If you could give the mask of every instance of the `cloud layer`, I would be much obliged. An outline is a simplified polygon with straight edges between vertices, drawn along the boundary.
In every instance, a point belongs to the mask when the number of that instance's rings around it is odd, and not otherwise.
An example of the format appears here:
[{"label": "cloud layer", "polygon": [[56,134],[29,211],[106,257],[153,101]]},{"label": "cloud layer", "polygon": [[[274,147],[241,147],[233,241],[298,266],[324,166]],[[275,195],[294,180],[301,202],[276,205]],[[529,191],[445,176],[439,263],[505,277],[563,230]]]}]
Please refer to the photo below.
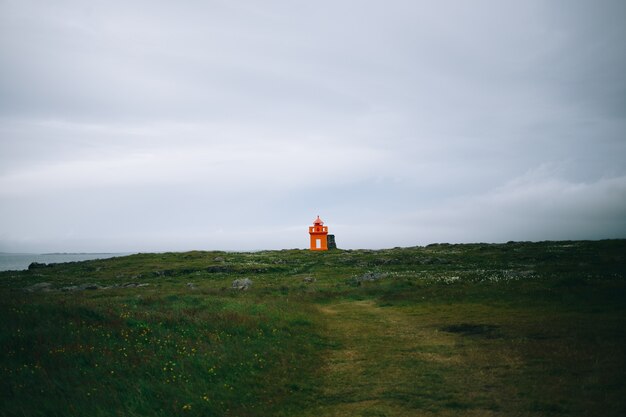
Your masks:
[{"label": "cloud layer", "polygon": [[0,3],[0,200],[0,251],[116,251],[306,247],[306,226],[319,213],[328,223],[342,247],[378,247],[423,244],[436,241],[495,241],[626,237],[626,54],[624,50],[626,7],[622,1],[514,2],[480,1],[465,5],[456,2],[394,1],[382,4],[347,1],[314,3],[232,1],[194,2],[177,5],[165,2],[6,1]]}]

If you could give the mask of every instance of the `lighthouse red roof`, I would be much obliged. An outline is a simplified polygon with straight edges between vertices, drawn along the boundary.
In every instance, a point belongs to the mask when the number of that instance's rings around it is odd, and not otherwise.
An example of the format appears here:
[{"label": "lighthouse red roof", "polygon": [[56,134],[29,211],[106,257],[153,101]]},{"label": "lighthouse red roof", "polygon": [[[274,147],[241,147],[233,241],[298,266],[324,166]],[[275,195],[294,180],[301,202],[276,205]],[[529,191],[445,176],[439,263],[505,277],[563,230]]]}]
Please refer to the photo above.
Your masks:
[{"label": "lighthouse red roof", "polygon": [[316,225],[322,225],[325,223],[320,219],[319,215],[318,215],[316,220],[315,220],[313,224]]}]

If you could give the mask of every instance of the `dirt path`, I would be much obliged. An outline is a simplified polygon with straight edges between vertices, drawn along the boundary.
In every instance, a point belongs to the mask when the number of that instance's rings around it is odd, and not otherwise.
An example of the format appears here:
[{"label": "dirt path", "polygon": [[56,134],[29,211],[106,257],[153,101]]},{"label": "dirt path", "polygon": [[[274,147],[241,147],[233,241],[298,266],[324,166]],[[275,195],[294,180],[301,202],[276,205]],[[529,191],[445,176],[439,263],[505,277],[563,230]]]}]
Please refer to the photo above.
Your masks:
[{"label": "dirt path", "polygon": [[[426,385],[432,390],[432,381],[422,376],[416,378],[416,372],[420,371],[420,363],[450,365],[459,358],[438,352],[452,343],[452,339],[443,334],[417,326],[414,319],[392,308],[378,306],[372,301],[352,301],[336,303],[320,308],[327,322],[328,337],[339,342],[339,348],[329,351],[329,356],[324,368],[325,381],[322,406],[310,414],[320,416],[404,416],[427,415],[416,411],[422,403],[419,395],[415,395],[417,385]],[[425,344],[439,347],[436,349],[424,349]]]}]

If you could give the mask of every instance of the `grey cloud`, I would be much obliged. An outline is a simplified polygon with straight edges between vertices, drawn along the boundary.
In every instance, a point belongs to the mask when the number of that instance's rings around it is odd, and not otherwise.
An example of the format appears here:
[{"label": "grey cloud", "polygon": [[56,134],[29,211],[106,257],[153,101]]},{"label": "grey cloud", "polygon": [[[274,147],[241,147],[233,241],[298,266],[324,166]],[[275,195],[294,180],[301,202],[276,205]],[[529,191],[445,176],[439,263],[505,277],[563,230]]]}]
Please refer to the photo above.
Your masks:
[{"label": "grey cloud", "polygon": [[[621,182],[626,172],[626,54],[624,50],[626,7],[622,1],[429,2],[425,1],[359,2],[216,1],[210,2],[43,2],[26,0],[0,2],[0,249],[65,250],[83,245],[98,250],[159,250],[191,247],[216,248],[227,242],[231,249],[306,245],[295,226],[319,213],[344,236],[337,240],[352,247],[409,244],[431,240],[475,240],[546,239],[570,236],[594,238],[623,235]],[[466,222],[477,225],[472,206],[489,213],[498,228],[460,227]],[[524,188],[514,181],[547,166],[554,170]],[[517,207],[537,207],[533,227]],[[282,233],[268,240],[258,218]],[[372,217],[379,231],[373,235],[362,232]]]}]

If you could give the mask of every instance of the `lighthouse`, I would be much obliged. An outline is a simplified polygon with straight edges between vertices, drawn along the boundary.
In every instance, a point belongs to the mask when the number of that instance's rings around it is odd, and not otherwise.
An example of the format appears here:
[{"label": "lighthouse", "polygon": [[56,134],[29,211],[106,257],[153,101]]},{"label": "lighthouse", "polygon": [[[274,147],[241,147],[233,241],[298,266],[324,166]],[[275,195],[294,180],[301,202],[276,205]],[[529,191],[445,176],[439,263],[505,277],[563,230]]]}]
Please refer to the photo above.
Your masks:
[{"label": "lighthouse", "polygon": [[315,251],[323,251],[328,250],[327,242],[328,228],[320,218],[318,215],[312,226],[309,227],[310,241],[310,250]]}]

